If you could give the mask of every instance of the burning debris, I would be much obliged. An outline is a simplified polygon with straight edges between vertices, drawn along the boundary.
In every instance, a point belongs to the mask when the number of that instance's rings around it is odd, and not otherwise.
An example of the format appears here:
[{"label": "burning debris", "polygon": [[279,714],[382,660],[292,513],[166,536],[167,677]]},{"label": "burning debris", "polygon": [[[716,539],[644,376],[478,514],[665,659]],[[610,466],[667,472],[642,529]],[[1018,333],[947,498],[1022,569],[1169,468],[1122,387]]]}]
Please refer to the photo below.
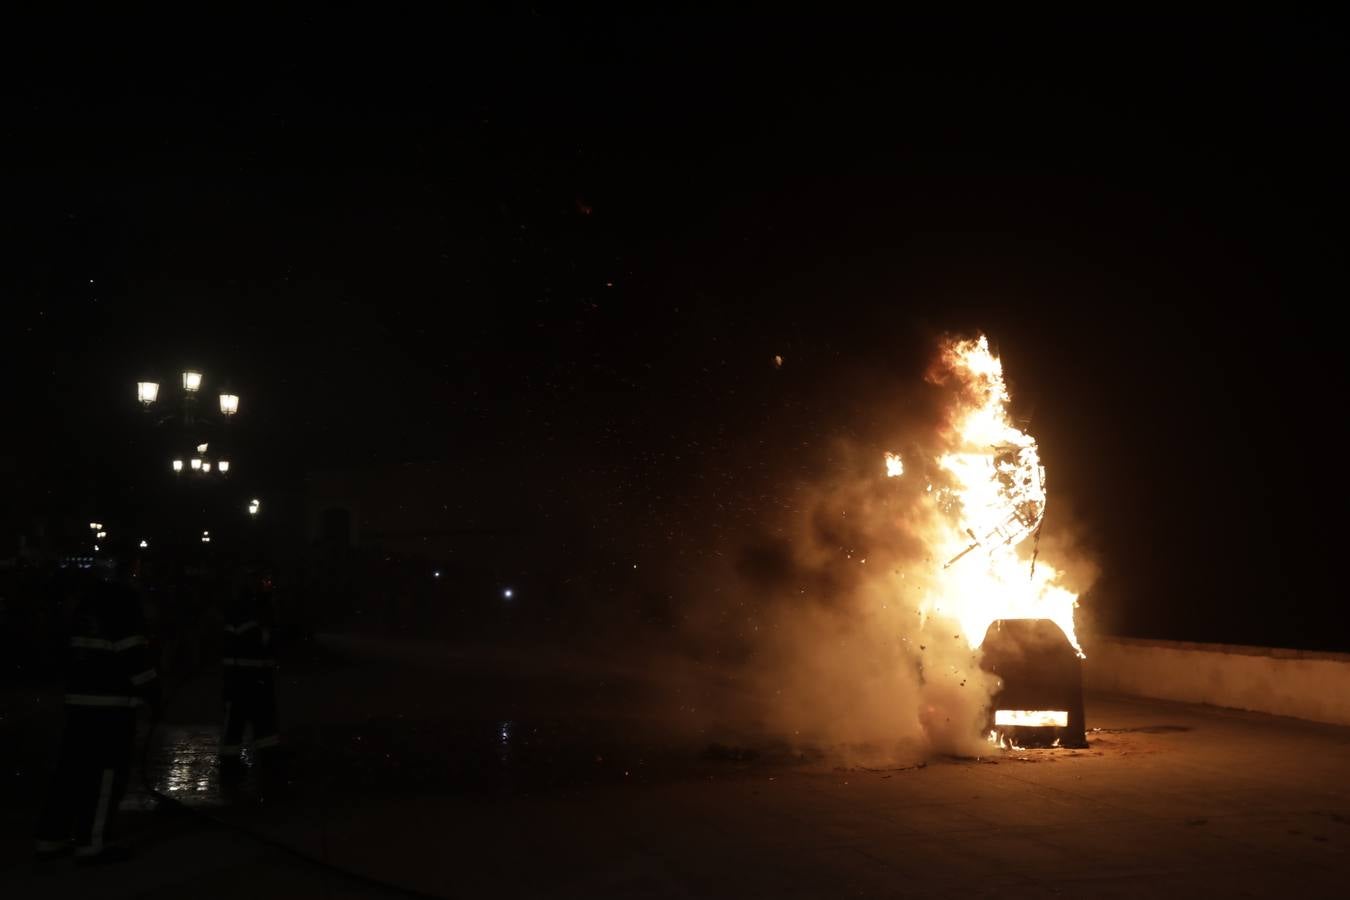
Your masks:
[{"label": "burning debris", "polygon": [[1034,441],[1029,439],[1029,443],[1022,446],[1007,444],[993,448],[993,471],[1007,515],[985,535],[979,536],[970,527],[966,530],[973,542],[945,564],[944,568],[949,567],[973,550],[981,547],[990,548],[1015,545],[1039,530],[1044,515],[1045,495],[1043,487],[1044,467],[1040,465]]},{"label": "burning debris", "polygon": [[[950,343],[942,349],[936,369],[929,375],[930,382],[955,387],[956,407],[950,416],[949,447],[936,461],[936,467],[948,484],[932,494],[943,513],[931,539],[946,563],[937,574],[925,605],[929,613],[954,617],[972,648],[979,648],[991,623],[1001,619],[1048,619],[1056,623],[1075,650],[1082,655],[1073,622],[1078,596],[1059,584],[1059,572],[1050,566],[1024,563],[1016,551],[1029,537],[1038,536],[1046,509],[1045,475],[1034,438],[1012,425],[1008,409],[1011,399],[1004,380],[1001,361],[991,353],[986,337]],[[984,552],[964,560],[977,549]]]}]

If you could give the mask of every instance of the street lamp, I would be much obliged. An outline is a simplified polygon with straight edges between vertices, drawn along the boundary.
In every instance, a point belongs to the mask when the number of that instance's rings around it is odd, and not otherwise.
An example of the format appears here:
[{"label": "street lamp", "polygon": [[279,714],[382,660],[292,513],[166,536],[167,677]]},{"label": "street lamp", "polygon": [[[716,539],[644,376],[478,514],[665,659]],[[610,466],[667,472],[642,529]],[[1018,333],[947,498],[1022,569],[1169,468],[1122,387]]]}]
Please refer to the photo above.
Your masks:
[{"label": "street lamp", "polygon": [[[205,377],[202,372],[194,369],[185,369],[180,374],[183,406],[182,417],[184,424],[191,426],[194,422],[193,410],[197,394],[201,392]],[[223,418],[228,419],[237,414],[240,398],[227,383],[222,385],[218,393],[219,409]],[[147,410],[158,401],[160,386],[159,381],[148,379],[137,382],[137,397],[142,406]],[[171,415],[163,421],[168,421],[175,417]]]},{"label": "street lamp", "polygon": [[249,501],[248,512],[250,516],[256,517],[260,508],[260,499],[255,498]]},{"label": "street lamp", "polygon": [[[222,493],[228,484],[213,489],[212,473],[219,472],[223,482],[231,472],[231,460],[211,457],[229,456],[227,432],[236,428],[241,397],[230,382],[194,366],[182,366],[157,372],[145,371],[136,382],[138,403],[146,412],[146,422],[166,431],[172,442],[167,451],[169,465],[180,490],[205,491],[208,497],[200,498],[209,506],[217,501],[206,499]],[[240,499],[233,489],[229,489],[230,498],[225,500],[226,508]],[[210,531],[202,531],[199,536],[201,544],[212,543]],[[90,544],[103,526],[94,522]],[[255,500],[249,511],[256,517],[259,506]],[[213,396],[217,404],[214,408],[206,405]]]},{"label": "street lamp", "polygon": [[[189,434],[197,432],[196,456],[206,457],[209,442],[201,440],[200,427],[229,423],[238,416],[240,397],[226,381],[218,389],[219,417],[209,416],[203,417],[198,414],[198,397],[203,391],[206,378],[200,370],[189,368],[180,372],[182,391],[176,398],[179,402],[175,408],[164,411],[168,414],[157,418],[157,424],[163,426],[172,423]],[[151,376],[145,376],[144,380],[137,381],[137,396],[140,403],[147,412],[160,405],[160,382]],[[201,465],[193,464],[192,471],[204,471]],[[175,467],[177,473],[181,468]]]}]

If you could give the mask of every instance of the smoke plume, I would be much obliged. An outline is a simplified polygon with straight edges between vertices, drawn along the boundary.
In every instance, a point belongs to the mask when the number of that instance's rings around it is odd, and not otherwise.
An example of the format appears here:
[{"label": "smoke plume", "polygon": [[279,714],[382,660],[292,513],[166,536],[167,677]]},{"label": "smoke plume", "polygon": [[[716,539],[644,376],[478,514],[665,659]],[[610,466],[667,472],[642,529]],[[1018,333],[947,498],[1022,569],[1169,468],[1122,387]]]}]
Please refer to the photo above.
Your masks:
[{"label": "smoke plume", "polygon": [[[971,406],[973,385],[953,376],[940,354],[926,379],[890,390],[891,412],[873,436],[829,439],[805,474],[771,486],[773,502],[759,502],[757,519],[712,555],[681,625],[687,654],[678,690],[709,734],[785,740],[794,747],[815,749],[850,765],[903,765],[937,754],[975,755],[989,752],[983,727],[997,680],[980,668],[980,651],[972,648],[960,624],[931,602],[943,573],[934,536],[950,534],[959,511],[941,498],[952,480],[937,460],[959,448],[952,420],[956,411]],[[1060,534],[1040,543],[1041,559],[1052,557],[1059,569],[1080,557],[1069,536]],[[904,462],[904,475],[888,478],[885,451],[896,451]],[[1020,548],[1029,568],[1031,547]]]}]

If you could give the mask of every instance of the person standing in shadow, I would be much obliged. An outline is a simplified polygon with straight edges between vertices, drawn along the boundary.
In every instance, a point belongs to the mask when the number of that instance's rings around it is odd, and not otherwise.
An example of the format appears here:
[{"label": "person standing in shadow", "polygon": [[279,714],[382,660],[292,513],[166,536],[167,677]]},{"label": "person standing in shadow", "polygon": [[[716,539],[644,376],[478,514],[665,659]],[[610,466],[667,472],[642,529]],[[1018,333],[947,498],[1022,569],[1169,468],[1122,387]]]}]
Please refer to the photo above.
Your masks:
[{"label": "person standing in shadow", "polygon": [[253,761],[263,770],[275,756],[280,744],[275,678],[276,662],[273,652],[274,613],[269,580],[264,576],[240,589],[226,610],[225,617],[222,666],[224,699],[224,722],[219,750],[222,774],[228,778],[242,773],[245,736],[251,729]]},{"label": "person standing in shadow", "polygon": [[129,778],[138,709],[148,705],[156,716],[162,703],[162,690],[146,633],[140,597],[131,584],[130,567],[122,561],[89,581],[79,595],[71,622],[66,663],[65,723],[56,769],[37,829],[36,856],[40,861],[73,853],[77,864],[119,862],[132,856],[130,848],[115,841],[114,820]]}]

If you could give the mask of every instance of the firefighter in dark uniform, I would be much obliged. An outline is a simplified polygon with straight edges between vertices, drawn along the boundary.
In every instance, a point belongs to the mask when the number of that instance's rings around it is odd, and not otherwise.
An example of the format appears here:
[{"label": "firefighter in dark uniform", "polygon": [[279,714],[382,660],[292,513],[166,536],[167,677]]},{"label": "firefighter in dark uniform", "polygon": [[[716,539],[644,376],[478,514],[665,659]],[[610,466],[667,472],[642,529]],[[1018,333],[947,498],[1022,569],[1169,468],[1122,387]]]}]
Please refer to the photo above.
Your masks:
[{"label": "firefighter in dark uniform", "polygon": [[237,772],[241,764],[246,729],[251,728],[254,762],[263,763],[271,757],[279,744],[275,678],[276,664],[272,649],[273,613],[269,580],[264,578],[257,585],[242,588],[226,612],[224,630],[223,677],[225,716],[220,748],[222,767],[226,773]]},{"label": "firefighter in dark uniform", "polygon": [[78,863],[117,862],[130,856],[129,848],[112,842],[114,818],[127,784],[135,737],[137,709],[148,704],[157,715],[161,700],[161,686],[146,635],[139,595],[129,584],[114,577],[89,584],[76,603],[69,640],[64,704],[66,721],[55,775],[37,831],[37,855],[41,860],[73,851]]}]

